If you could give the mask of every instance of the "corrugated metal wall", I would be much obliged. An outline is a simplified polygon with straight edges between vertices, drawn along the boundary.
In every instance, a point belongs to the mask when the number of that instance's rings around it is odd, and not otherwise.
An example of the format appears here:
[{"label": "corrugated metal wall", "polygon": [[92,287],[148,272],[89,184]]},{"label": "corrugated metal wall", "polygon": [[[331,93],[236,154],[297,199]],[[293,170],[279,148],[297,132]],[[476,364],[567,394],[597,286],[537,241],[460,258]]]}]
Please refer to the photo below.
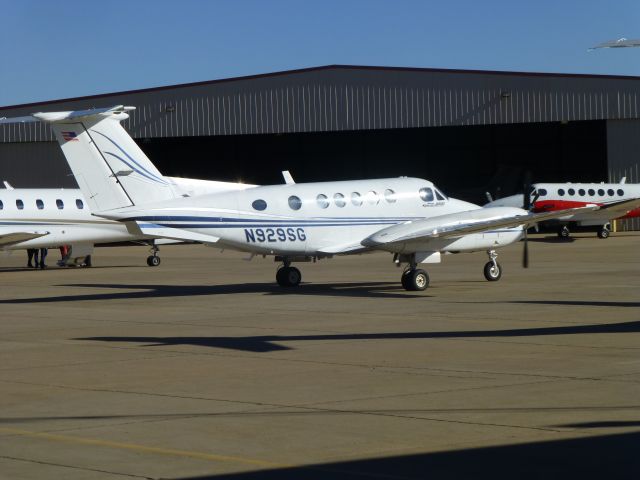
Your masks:
[{"label": "corrugated metal wall", "polygon": [[[522,74],[344,67],[336,66],[265,76],[102,96],[71,101],[0,110],[2,116],[16,116],[43,110],[63,110],[129,104],[138,108],[124,125],[135,137],[139,138],[333,131],[492,124],[639,118],[640,79],[585,76]],[[0,127],[0,142],[47,141],[53,138],[46,126],[35,124]]]},{"label": "corrugated metal wall", "polygon": [[[626,183],[640,183],[640,120],[609,120],[607,123],[607,149],[609,180],[611,182],[619,182],[622,177],[626,177]],[[640,230],[640,218],[618,221],[618,230]]]}]

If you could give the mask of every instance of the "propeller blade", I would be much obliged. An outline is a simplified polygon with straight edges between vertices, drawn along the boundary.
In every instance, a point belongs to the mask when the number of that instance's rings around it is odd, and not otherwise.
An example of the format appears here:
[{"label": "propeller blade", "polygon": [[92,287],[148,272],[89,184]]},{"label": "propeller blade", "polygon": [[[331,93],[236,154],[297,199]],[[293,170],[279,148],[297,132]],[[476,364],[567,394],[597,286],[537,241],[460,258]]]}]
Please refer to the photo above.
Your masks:
[{"label": "propeller blade", "polygon": [[531,171],[527,170],[524,177],[524,200],[523,209],[529,211],[531,208]]}]

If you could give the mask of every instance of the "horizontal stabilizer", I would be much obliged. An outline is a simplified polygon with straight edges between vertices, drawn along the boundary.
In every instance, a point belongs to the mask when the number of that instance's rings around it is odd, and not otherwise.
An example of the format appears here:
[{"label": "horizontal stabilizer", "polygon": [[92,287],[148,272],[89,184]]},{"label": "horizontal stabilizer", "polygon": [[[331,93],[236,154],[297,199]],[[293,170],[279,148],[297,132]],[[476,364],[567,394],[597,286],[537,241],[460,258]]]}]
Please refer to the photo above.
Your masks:
[{"label": "horizontal stabilizer", "polygon": [[31,232],[16,232],[15,229],[10,229],[4,228],[0,230],[0,248],[3,247],[15,245],[26,241],[45,236],[49,234],[49,232],[43,231],[39,232],[35,231]]},{"label": "horizontal stabilizer", "polygon": [[181,229],[163,226],[158,224],[138,221],[139,222],[128,223],[129,230],[136,229],[142,234],[160,238],[182,241],[198,242],[208,244],[215,244],[219,239],[218,237],[202,234]]}]

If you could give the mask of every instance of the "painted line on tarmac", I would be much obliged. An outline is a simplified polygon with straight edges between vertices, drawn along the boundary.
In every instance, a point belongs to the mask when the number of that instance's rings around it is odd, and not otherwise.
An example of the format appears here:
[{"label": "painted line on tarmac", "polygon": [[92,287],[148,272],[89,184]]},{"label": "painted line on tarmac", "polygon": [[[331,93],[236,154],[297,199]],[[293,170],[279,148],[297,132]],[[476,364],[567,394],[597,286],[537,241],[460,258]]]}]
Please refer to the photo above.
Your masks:
[{"label": "painted line on tarmac", "polygon": [[255,459],[192,451],[147,446],[136,444],[80,437],[31,431],[4,427],[0,427],[0,433],[4,433],[9,434],[32,438],[38,438],[51,441],[95,446],[153,454],[186,458],[190,458],[209,461],[241,464],[271,468],[285,468],[293,466],[284,464]]}]

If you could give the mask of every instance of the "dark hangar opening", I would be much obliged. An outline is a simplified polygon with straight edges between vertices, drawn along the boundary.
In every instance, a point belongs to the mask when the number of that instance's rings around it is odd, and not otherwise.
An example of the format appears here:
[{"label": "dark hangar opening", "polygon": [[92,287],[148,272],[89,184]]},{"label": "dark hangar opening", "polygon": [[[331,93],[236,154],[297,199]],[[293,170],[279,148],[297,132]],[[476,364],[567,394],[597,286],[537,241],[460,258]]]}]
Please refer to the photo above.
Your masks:
[{"label": "dark hangar opening", "polygon": [[485,203],[485,190],[502,197],[522,191],[525,172],[530,171],[535,182],[599,182],[607,179],[606,121],[562,122],[475,126],[397,129],[333,132],[138,139],[138,143],[164,175],[265,184],[282,184],[281,170],[290,170],[296,182],[308,182],[383,177],[412,176],[430,179],[451,196],[479,203]]}]

